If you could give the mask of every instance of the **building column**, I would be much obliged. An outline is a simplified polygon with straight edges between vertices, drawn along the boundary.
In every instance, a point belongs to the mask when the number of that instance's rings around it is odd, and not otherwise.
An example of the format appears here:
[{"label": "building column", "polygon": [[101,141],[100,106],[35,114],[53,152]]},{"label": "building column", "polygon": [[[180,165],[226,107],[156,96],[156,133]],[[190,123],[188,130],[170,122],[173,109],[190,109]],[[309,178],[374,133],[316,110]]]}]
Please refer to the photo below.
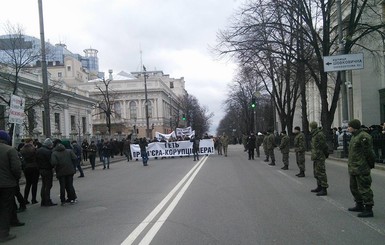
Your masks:
[{"label": "building column", "polygon": [[71,130],[70,126],[71,128],[70,122],[71,124],[70,120],[69,109],[64,109],[64,123],[63,128],[64,130],[62,135],[68,137],[71,131]]}]

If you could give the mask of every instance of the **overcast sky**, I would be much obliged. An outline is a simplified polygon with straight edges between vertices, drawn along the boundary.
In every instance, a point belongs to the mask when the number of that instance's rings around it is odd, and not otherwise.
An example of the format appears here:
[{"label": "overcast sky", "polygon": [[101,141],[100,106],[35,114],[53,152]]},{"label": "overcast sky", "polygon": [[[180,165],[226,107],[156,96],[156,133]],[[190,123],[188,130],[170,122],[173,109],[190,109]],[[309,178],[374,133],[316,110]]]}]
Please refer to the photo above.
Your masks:
[{"label": "overcast sky", "polygon": [[[208,48],[217,44],[216,36],[219,29],[224,29],[229,23],[231,17],[241,5],[244,0],[95,0],[43,0],[45,31],[45,39],[53,44],[61,42],[66,44],[68,49],[75,53],[83,54],[83,50],[90,47],[100,50],[98,54],[100,70],[107,73],[108,69],[113,69],[115,74],[123,70],[128,72],[140,70],[140,50],[142,50],[143,64],[150,70],[155,69],[160,70],[174,78],[184,77],[186,81],[186,88],[189,93],[197,97],[200,103],[207,106],[211,112],[215,113],[210,132],[214,133],[219,122],[224,115],[222,105],[227,93],[227,86],[233,78],[236,66],[227,60],[219,61]],[[0,34],[4,34],[4,24],[8,22],[24,26],[25,34],[40,38],[38,11],[38,1],[26,0],[5,1],[1,4],[2,12],[0,16]]]}]

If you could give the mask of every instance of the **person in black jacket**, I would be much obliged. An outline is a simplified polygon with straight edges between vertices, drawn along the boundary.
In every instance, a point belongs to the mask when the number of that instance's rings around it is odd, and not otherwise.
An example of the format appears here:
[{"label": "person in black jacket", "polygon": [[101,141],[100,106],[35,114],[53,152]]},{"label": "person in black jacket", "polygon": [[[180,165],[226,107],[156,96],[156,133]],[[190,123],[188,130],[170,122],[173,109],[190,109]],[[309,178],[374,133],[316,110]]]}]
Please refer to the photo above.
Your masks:
[{"label": "person in black jacket", "polygon": [[53,151],[51,157],[51,163],[54,168],[55,166],[56,176],[59,180],[60,186],[60,197],[62,206],[66,204],[65,192],[67,192],[68,200],[72,205],[76,202],[77,196],[73,184],[73,177],[75,173],[75,168],[77,157],[71,148],[69,141],[62,141],[58,139],[54,141],[54,146]]},{"label": "person in black jacket", "polygon": [[141,155],[143,163],[144,166],[148,166],[148,156],[146,146],[147,148],[148,144],[146,138],[141,138],[139,142],[139,146],[141,151]]},{"label": "person in black jacket", "polygon": [[36,152],[36,157],[38,166],[42,181],[41,194],[41,206],[48,206],[46,207],[58,205],[54,203],[53,203],[50,197],[50,191],[52,187],[53,183],[53,168],[51,164],[51,157],[53,145],[52,139],[48,138],[43,142],[42,147],[40,147]]},{"label": "person in black jacket", "polygon": [[9,234],[11,224],[12,225],[20,226],[25,224],[18,221],[16,211],[16,205],[14,197],[18,181],[21,176],[21,163],[17,153],[16,149],[9,145],[10,139],[8,133],[3,130],[0,130],[0,198],[0,242],[5,242],[9,240],[13,239],[17,236]]},{"label": "person in black jacket", "polygon": [[38,203],[37,198],[36,200],[39,177],[39,170],[36,159],[36,149],[31,138],[27,138],[25,141],[25,145],[22,148],[20,152],[22,154],[24,161],[24,173],[26,181],[26,183],[24,193],[24,198],[26,203],[29,204],[28,198],[32,186],[32,201],[31,199],[32,204],[34,204]]},{"label": "person in black jacket", "polygon": [[84,173],[82,168],[81,166],[82,148],[78,145],[76,141],[72,141],[72,148],[74,152],[77,157],[76,167],[79,171],[80,175],[77,177],[81,178],[84,177]]},{"label": "person in black jacket", "polygon": [[257,140],[253,132],[248,136],[248,137],[246,145],[247,145],[248,153],[248,160],[254,160],[254,150],[256,147],[256,140]]}]

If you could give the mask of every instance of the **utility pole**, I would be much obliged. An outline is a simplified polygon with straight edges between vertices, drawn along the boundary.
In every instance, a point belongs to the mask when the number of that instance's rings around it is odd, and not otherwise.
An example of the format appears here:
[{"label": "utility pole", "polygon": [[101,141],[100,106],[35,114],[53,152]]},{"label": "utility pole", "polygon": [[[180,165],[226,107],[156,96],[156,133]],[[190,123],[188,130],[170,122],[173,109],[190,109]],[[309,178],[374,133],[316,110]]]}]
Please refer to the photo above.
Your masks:
[{"label": "utility pole", "polygon": [[[343,121],[348,121],[349,119],[348,106],[347,92],[346,83],[346,71],[339,71],[340,78],[341,82],[341,87],[342,107],[342,117]],[[343,32],[342,13],[341,0],[337,0],[336,2],[337,6],[338,20],[338,34],[339,50],[339,54],[345,54],[344,49],[343,36]]]},{"label": "utility pole", "polygon": [[42,72],[43,86],[43,92],[44,114],[44,132],[46,137],[51,137],[50,113],[49,100],[48,91],[48,87],[47,66],[46,61],[45,44],[44,25],[42,0],[38,0],[39,14],[40,29],[41,51],[42,60],[41,61]]},{"label": "utility pole", "polygon": [[146,125],[146,136],[149,140],[151,138],[150,135],[149,120],[148,105],[148,101],[147,84],[147,79],[146,68],[143,64],[144,83],[145,89],[145,107]]}]

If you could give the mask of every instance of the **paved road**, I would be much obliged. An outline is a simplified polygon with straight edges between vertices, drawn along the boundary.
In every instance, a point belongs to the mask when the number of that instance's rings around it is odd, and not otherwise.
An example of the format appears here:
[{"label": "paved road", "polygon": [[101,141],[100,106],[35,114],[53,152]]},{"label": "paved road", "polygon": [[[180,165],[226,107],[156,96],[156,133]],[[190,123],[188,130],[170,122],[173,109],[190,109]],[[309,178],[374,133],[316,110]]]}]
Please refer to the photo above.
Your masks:
[{"label": "paved road", "polygon": [[[26,222],[26,226],[11,229],[19,237],[7,244],[162,244],[166,245],[179,244],[367,244],[385,244],[385,171],[373,170],[375,202],[375,217],[370,219],[360,219],[345,210],[353,204],[349,190],[346,164],[337,161],[329,160],[327,166],[330,187],[328,197],[317,197],[309,190],[315,187],[315,179],[311,176],[312,166],[307,158],[307,177],[299,179],[293,176],[298,172],[291,155],[290,171],[279,170],[281,166],[270,167],[260,159],[249,161],[240,146],[230,146],[229,157],[217,156],[204,157],[198,162],[193,162],[191,158],[177,158],[151,161],[149,167],[144,167],[138,162],[121,161],[112,165],[110,170],[87,170],[85,178],[75,180],[75,185],[80,201],[75,205],[44,208],[37,205],[29,206],[27,212],[20,214],[20,220]],[[53,197],[58,202],[58,183],[54,182]],[[280,158],[278,151],[275,155]]]}]

